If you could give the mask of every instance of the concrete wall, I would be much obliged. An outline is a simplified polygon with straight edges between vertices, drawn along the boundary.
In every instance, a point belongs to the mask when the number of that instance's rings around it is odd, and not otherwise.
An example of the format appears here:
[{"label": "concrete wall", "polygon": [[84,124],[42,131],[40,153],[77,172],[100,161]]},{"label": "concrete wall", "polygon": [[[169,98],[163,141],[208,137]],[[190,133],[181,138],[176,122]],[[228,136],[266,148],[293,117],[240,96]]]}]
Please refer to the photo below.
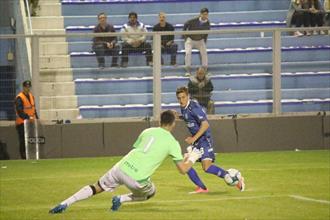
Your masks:
[{"label": "concrete wall", "polygon": [[[315,115],[315,116],[266,117],[250,118],[240,118],[236,119],[226,118],[211,119],[210,122],[215,143],[214,146],[216,152],[235,152],[293,150],[297,148],[301,150],[318,149],[330,149],[330,116]],[[41,146],[41,158],[63,158],[74,157],[107,156],[122,155],[128,152],[139,134],[144,129],[157,123],[150,123],[142,120],[131,122],[127,121],[121,122],[79,122],[70,124],[52,125],[44,125],[43,130],[46,140],[46,144]],[[0,140],[6,143],[11,159],[15,159],[19,158],[17,136],[14,124],[9,122],[9,124],[0,126]],[[174,132],[174,136],[179,140],[183,148],[187,147],[184,141],[188,134],[183,121],[178,121],[177,126]]]}]

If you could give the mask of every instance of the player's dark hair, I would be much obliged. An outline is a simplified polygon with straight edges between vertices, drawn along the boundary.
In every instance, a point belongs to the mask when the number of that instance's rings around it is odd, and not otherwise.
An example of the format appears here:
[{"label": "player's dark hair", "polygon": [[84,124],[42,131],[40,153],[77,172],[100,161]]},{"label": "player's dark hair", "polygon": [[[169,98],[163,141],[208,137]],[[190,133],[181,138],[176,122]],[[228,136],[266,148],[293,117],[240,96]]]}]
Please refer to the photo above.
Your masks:
[{"label": "player's dark hair", "polygon": [[102,12],[97,15],[98,20],[100,17],[100,16],[104,15],[105,16],[107,15],[103,12]]},{"label": "player's dark hair", "polygon": [[167,110],[161,113],[161,120],[160,122],[161,126],[172,125],[175,120],[175,115],[173,111],[171,110]]},{"label": "player's dark hair", "polygon": [[129,19],[131,16],[136,16],[134,17],[138,18],[138,16],[136,12],[130,12],[128,16]]},{"label": "player's dark hair", "polygon": [[186,93],[188,96],[188,88],[186,87],[178,87],[176,91],[176,96],[181,93]]}]

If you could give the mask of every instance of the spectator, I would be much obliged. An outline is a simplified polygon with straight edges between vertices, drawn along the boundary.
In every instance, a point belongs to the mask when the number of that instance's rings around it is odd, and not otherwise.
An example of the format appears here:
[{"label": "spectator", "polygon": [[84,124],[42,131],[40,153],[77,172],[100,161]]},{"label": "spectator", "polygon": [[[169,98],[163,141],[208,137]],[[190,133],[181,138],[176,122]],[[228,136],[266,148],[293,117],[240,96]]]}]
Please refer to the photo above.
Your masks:
[{"label": "spectator", "polygon": [[39,9],[40,11],[39,0],[29,0],[28,2],[31,15],[32,16],[37,16],[37,13]]},{"label": "spectator", "polygon": [[[324,8],[325,12],[324,23],[325,26],[330,26],[330,0],[325,0],[324,3]],[[328,30],[328,34],[330,34],[330,30]]]},{"label": "spectator", "polygon": [[19,147],[21,158],[22,159],[26,159],[25,141],[24,130],[24,120],[29,120],[38,119],[38,116],[36,111],[34,98],[31,92],[30,91],[31,86],[31,81],[28,80],[23,82],[23,91],[18,94],[15,99],[16,122],[16,128],[19,138]]},{"label": "spectator", "polygon": [[[288,27],[292,27],[294,25],[297,27],[301,27],[303,24],[305,28],[310,26],[310,22],[309,5],[308,0],[291,0],[287,16],[286,23]],[[300,36],[305,35],[299,31],[295,31],[297,32],[294,32],[294,36]],[[309,31],[305,34],[310,35]]]},{"label": "spectator", "polygon": [[188,86],[188,90],[191,97],[197,100],[201,106],[202,106],[206,109],[208,114],[214,114],[214,104],[212,100],[211,99],[211,93],[213,90],[213,85],[210,78],[206,75],[206,72],[204,68],[201,67],[197,69],[196,74],[195,76],[191,76],[189,80]]},{"label": "spectator", "polygon": [[[171,55],[171,65],[176,65],[176,57],[177,49],[178,47],[176,43],[174,43],[174,35],[162,35],[161,38],[161,45],[162,53],[170,53]],[[166,15],[164,12],[160,12],[159,15],[159,23],[157,24],[153,27],[153,31],[174,31],[174,29],[173,25],[167,22],[166,21]],[[162,65],[163,63],[163,58],[162,60]]]},{"label": "spectator", "polygon": [[145,25],[137,20],[138,16],[136,12],[130,12],[128,18],[129,19],[128,23],[124,24],[121,30],[122,33],[141,33],[139,34],[124,35],[122,38],[123,42],[122,47],[122,55],[121,66],[123,67],[127,67],[128,63],[128,56],[129,52],[145,52],[146,54],[146,61],[147,65],[152,66],[152,53],[151,46],[150,44],[146,42],[146,37],[143,33],[147,32]]},{"label": "spectator", "polygon": [[[311,26],[314,27],[318,26],[319,27],[323,26],[324,22],[324,18],[325,12],[323,6],[319,0],[309,0],[309,9],[311,22]],[[319,33],[317,31],[313,31],[314,36],[315,35]],[[320,34],[326,34],[322,31],[320,31]]]},{"label": "spectator", "polygon": [[[96,56],[99,68],[104,68],[105,66],[105,60],[104,56],[112,55],[112,62],[111,67],[117,67],[118,65],[119,46],[115,44],[117,43],[117,37],[113,36],[108,36],[106,37],[95,37],[94,36],[92,49],[96,54]],[[113,25],[107,23],[107,18],[106,14],[102,12],[98,16],[98,24],[94,29],[94,33],[104,33],[115,32]]]},{"label": "spectator", "polygon": [[[207,54],[206,43],[208,35],[206,34],[196,34],[194,35],[186,35],[184,36],[185,42],[185,53],[186,51],[185,60],[185,67],[187,72],[186,75],[190,75],[191,73],[191,58],[192,50],[193,48],[197,48],[200,52],[201,57],[202,65],[203,68],[207,69],[208,65],[208,59]],[[208,18],[209,10],[206,8],[202,8],[204,9],[201,9],[199,17],[197,17],[187,21],[184,25],[183,31],[191,30],[210,30],[210,23]]]}]

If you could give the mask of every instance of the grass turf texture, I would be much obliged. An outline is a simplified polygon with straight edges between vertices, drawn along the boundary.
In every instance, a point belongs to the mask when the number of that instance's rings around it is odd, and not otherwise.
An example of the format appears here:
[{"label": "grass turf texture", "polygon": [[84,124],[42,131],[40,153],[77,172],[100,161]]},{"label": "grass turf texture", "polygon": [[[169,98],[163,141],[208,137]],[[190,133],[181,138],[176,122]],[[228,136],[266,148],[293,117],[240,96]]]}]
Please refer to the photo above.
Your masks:
[{"label": "grass turf texture", "polygon": [[158,189],[155,197],[145,202],[125,204],[116,212],[109,212],[111,196],[128,192],[125,187],[121,187],[113,193],[103,193],[86,200],[74,204],[61,214],[55,215],[48,214],[49,209],[77,191],[83,186],[93,183],[118,161],[121,157],[67,159],[31,161],[0,161],[0,220],[48,219],[71,220],[85,219],[89,220],[114,219],[118,220],[125,219],[153,220],[164,219],[187,219],[191,220],[212,219],[249,219],[269,219],[326,220],[330,219],[330,151],[300,151],[295,152],[239,153],[218,154],[216,163],[226,169],[231,168],[240,169],[246,180],[247,187],[245,192],[240,192],[234,187],[227,186],[224,181],[213,175],[203,173],[199,163],[194,165],[203,180],[210,190],[209,194],[187,194],[195,188],[186,176],[180,175],[169,158],[156,172],[152,179]]}]

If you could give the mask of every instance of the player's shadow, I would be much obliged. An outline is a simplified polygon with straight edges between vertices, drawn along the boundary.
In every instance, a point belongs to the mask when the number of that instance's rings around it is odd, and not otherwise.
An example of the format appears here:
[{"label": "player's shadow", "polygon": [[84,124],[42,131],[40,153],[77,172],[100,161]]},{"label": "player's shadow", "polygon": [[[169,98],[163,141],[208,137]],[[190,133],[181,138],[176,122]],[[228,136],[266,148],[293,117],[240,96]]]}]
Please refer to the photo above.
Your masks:
[{"label": "player's shadow", "polygon": [[176,191],[181,192],[185,192],[190,195],[194,195],[199,196],[199,195],[206,196],[214,196],[225,195],[229,194],[227,190],[220,191],[219,189],[215,189],[214,191],[211,189],[210,188],[208,193],[192,193],[194,192],[194,188],[190,187],[178,186],[175,188],[179,189]]},{"label": "player's shadow", "polygon": [[147,202],[143,204],[138,204],[130,205],[125,207],[121,207],[121,211],[133,213],[139,213],[154,212],[171,213],[171,215],[175,214],[176,212],[180,213],[184,212],[195,213],[200,213],[200,210],[199,210],[195,208],[188,208],[184,205],[181,209],[177,204],[178,203],[172,203],[174,204],[169,203],[157,202],[155,201],[154,203],[150,202]]}]

